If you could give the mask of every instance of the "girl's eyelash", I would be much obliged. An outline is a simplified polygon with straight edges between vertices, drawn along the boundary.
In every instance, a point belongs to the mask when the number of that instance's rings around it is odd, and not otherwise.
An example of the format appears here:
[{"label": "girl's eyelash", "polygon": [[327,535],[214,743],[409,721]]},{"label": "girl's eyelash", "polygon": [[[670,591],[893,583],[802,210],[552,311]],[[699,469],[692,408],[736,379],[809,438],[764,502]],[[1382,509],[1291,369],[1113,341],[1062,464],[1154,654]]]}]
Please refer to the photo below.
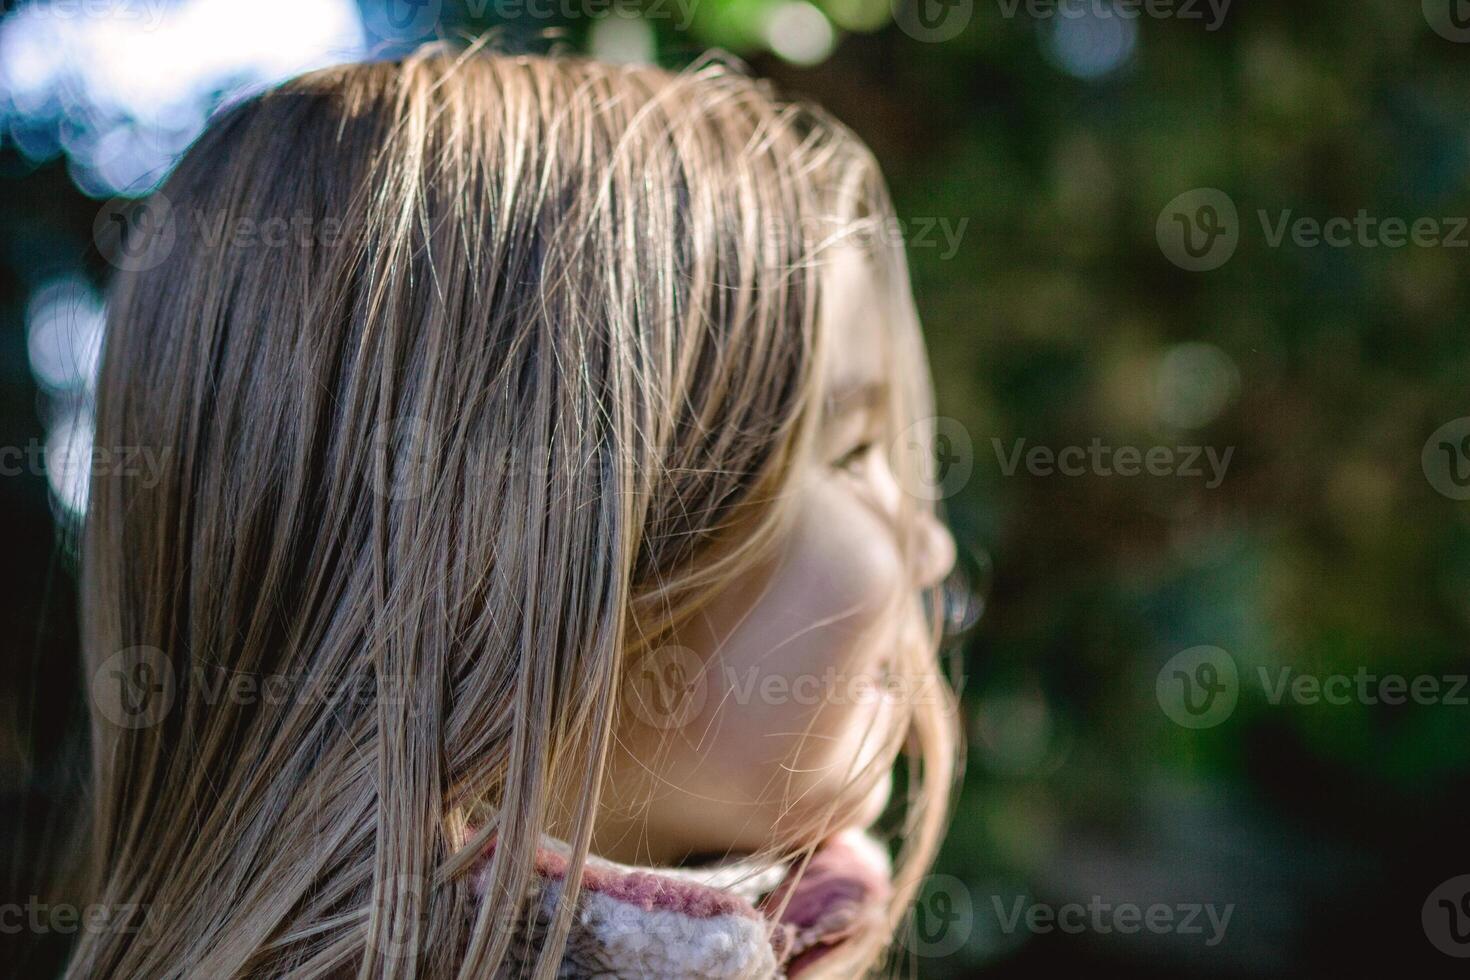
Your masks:
[{"label": "girl's eyelash", "polygon": [[850,449],[834,461],[833,465],[840,469],[848,469],[856,462],[867,455],[877,443],[872,440],[864,440]]}]

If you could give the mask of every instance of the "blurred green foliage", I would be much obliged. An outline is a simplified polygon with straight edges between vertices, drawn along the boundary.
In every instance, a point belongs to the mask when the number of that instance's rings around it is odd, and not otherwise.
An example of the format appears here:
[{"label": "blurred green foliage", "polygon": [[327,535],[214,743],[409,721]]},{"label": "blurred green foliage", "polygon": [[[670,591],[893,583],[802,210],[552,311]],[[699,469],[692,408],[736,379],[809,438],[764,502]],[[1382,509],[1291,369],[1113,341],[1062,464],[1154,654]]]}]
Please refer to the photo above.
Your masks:
[{"label": "blurred green foliage", "polygon": [[[924,977],[1028,975],[1051,968],[1148,976],[1342,975],[1346,970],[1428,976],[1452,963],[1424,941],[1419,905],[1438,882],[1470,866],[1462,828],[1470,755],[1464,704],[1275,703],[1260,674],[1451,676],[1470,670],[1470,504],[1436,491],[1420,459],[1431,432],[1470,412],[1469,247],[1273,245],[1268,229],[1283,216],[1454,220],[1470,215],[1470,48],[1434,31],[1419,3],[1235,0],[1217,25],[1176,15],[1097,24],[998,0],[957,1],[929,15],[967,15],[955,37],[926,43],[892,21],[909,0],[823,0],[814,7],[782,0],[681,0],[656,18],[649,0],[631,38],[669,66],[684,64],[713,44],[741,55],[789,92],[819,101],[863,136],[885,166],[906,232],[942,410],[970,435],[972,476],[946,504],[959,542],[991,568],[985,616],[961,653],[969,761],[948,845],[918,915],[941,915],[960,889],[971,911],[954,943],[916,947],[910,959]],[[0,282],[7,318],[19,323],[27,286],[86,240],[94,205],[68,189],[57,165],[29,168],[6,156],[6,247]],[[1227,940],[1212,948],[1177,936],[1007,932],[991,900],[1083,901],[1101,894],[1114,902],[1211,901],[1238,906]],[[1189,475],[1043,474],[1003,464],[1020,439],[1026,447],[1209,447],[1232,455],[1218,487]],[[1221,724],[1196,730],[1177,725],[1161,707],[1155,680],[1173,655],[1201,644],[1224,648],[1239,668],[1239,704]],[[1238,210],[1239,247],[1218,269],[1186,272],[1160,247],[1159,216],[1180,195],[1200,187],[1223,190]],[[449,5],[440,19],[446,34],[496,29],[508,46],[553,43],[596,52],[611,42],[577,3],[546,20]],[[0,416],[15,445],[35,430],[34,393],[19,370],[7,379]],[[773,17],[785,7],[802,33],[795,61],[773,54]],[[10,635],[29,635],[39,602],[16,578]],[[6,487],[16,506],[35,513],[42,490]],[[23,341],[7,330],[5,365],[24,364]],[[50,649],[65,649],[64,626],[44,626]],[[41,562],[43,534],[16,538]]]}]

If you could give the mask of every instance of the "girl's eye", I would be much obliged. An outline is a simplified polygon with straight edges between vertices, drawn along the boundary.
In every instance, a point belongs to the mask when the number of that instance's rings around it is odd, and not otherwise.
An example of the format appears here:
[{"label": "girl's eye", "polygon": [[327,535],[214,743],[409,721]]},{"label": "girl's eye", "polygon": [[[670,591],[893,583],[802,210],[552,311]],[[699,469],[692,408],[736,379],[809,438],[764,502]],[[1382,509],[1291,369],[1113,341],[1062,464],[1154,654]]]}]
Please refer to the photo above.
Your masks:
[{"label": "girl's eye", "polygon": [[859,468],[876,444],[874,441],[868,440],[858,444],[833,462],[834,467],[842,470],[855,471]]}]

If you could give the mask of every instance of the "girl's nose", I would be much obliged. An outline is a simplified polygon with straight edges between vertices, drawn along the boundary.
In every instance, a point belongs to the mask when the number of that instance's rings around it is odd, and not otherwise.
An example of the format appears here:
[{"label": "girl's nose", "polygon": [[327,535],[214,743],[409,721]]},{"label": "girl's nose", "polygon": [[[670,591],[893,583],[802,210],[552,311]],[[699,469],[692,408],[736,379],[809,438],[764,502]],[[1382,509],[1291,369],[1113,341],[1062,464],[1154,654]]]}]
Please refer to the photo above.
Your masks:
[{"label": "girl's nose", "polygon": [[956,544],[949,530],[933,515],[927,512],[921,512],[918,519],[916,568],[919,588],[927,588],[939,585],[950,572],[956,561]]}]

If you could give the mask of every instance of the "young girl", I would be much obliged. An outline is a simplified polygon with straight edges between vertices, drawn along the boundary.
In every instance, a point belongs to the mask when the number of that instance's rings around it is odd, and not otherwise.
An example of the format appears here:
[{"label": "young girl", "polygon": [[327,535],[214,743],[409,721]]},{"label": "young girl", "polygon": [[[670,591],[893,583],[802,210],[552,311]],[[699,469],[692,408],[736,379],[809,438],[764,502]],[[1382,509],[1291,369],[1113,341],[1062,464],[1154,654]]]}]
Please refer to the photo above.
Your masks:
[{"label": "young girl", "polygon": [[[96,902],[139,910],[129,927],[83,930],[70,977],[851,977],[880,965],[942,836],[957,749],[952,698],[936,670],[938,588],[955,555],[924,483],[934,415],[927,367],[890,205],[871,155],[840,125],[713,61],[683,72],[429,47],[399,62],[351,65],[309,75],[223,112],[151,201],[111,295],[95,428],[98,446],[152,446],[169,465],[156,486],[99,474],[83,528],[84,633],[94,701]],[[884,817],[899,843],[895,863],[866,828]]]}]

